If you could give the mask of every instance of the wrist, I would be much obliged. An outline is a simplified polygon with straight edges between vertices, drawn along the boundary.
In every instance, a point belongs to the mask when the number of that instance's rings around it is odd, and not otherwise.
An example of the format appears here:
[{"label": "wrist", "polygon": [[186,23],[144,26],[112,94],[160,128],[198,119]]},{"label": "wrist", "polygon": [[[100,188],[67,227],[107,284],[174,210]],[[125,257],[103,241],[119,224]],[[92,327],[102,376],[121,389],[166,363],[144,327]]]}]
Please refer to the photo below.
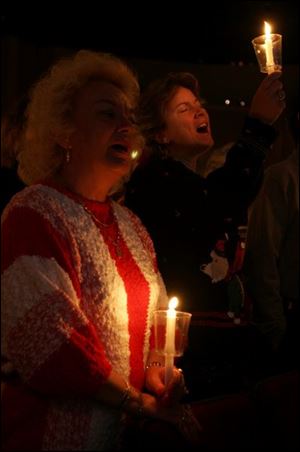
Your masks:
[{"label": "wrist", "polygon": [[121,400],[119,406],[120,409],[123,410],[125,406],[126,406],[130,399],[131,395],[131,387],[129,383],[127,382],[126,381],[126,386],[122,394]]},{"label": "wrist", "polygon": [[124,391],[120,407],[120,409],[126,411],[124,412],[128,413],[137,417],[141,417],[144,415],[143,408],[143,396],[142,392],[137,390],[128,384],[128,385]]}]

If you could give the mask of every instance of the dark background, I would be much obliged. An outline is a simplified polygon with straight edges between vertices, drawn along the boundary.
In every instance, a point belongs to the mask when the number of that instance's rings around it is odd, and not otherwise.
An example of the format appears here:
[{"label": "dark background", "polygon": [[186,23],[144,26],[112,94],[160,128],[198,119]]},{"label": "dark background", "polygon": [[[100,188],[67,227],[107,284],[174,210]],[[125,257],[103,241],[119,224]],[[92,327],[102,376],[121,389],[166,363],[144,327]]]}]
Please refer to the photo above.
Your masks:
[{"label": "dark background", "polygon": [[[254,37],[264,33],[264,20],[270,21],[273,32],[283,34],[282,46],[283,80],[287,96],[287,112],[294,111],[299,95],[299,7],[297,2],[264,2],[258,1],[236,2],[179,2],[165,5],[161,0],[160,4],[145,2],[129,8],[127,3],[111,3],[112,9],[109,13],[103,7],[109,3],[101,2],[93,11],[83,3],[65,4],[70,14],[62,13],[58,7],[47,3],[37,4],[34,16],[27,12],[21,13],[17,7],[15,12],[1,15],[2,53],[2,113],[7,111],[15,101],[26,92],[31,85],[57,58],[68,55],[81,48],[110,52],[125,59],[137,72],[142,89],[149,81],[170,71],[190,71],[200,79],[201,95],[208,101],[207,107],[211,116],[217,146],[234,139],[240,128],[252,97],[263,76],[259,71],[251,41]],[[231,104],[224,104],[228,98]]]},{"label": "dark background", "polygon": [[250,40],[263,33],[263,22],[267,19],[272,25],[272,32],[283,34],[283,59],[286,64],[298,64],[299,50],[298,21],[299,11],[298,2],[269,2],[257,1],[235,2],[184,2],[178,0],[177,4],[182,6],[171,6],[162,12],[159,6],[148,2],[142,3],[135,10],[133,19],[133,12],[122,10],[116,2],[115,11],[106,16],[99,3],[99,10],[93,13],[87,8],[78,14],[73,11],[68,15],[61,15],[59,10],[49,8],[45,2],[45,7],[37,15],[9,14],[2,16],[2,29],[4,34],[12,35],[42,46],[48,46],[101,49],[126,57],[183,61],[193,63],[226,63],[242,61],[246,63],[253,63],[253,51]]}]

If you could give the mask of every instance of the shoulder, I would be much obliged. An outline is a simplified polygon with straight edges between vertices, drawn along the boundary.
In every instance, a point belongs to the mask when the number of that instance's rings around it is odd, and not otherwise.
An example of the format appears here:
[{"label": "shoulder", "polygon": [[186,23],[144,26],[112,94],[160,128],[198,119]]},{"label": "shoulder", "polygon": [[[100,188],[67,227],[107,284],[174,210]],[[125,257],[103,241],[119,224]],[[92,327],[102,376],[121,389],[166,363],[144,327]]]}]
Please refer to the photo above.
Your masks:
[{"label": "shoulder", "polygon": [[40,221],[50,222],[52,225],[57,227],[66,222],[66,218],[76,210],[76,203],[59,191],[49,186],[42,184],[35,184],[24,189],[13,197],[4,210],[1,219],[2,224],[8,220],[16,222],[20,221],[23,225],[28,222],[40,223]]}]

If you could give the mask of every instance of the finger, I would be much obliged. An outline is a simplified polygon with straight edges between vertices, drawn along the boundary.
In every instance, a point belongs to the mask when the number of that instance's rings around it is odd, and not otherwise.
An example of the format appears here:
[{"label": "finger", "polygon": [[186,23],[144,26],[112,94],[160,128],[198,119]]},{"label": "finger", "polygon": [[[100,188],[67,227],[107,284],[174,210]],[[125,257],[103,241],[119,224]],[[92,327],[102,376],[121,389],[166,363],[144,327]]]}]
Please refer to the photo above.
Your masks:
[{"label": "finger", "polygon": [[173,386],[171,390],[176,391],[181,394],[181,396],[188,394],[189,392],[186,386],[185,381],[184,375],[182,369],[178,368],[177,371],[177,377],[179,378],[175,378],[173,381]]},{"label": "finger", "polygon": [[156,395],[161,396],[165,391],[164,378],[164,374],[163,369],[159,368],[151,368],[151,372],[148,372],[147,380],[149,389],[155,393]]},{"label": "finger", "polygon": [[271,94],[275,93],[283,89],[283,85],[281,81],[277,80],[276,79],[267,89],[266,87],[266,92],[270,93]]},{"label": "finger", "polygon": [[286,106],[286,102],[283,100],[278,100],[279,103],[282,110],[284,110]]},{"label": "finger", "polygon": [[172,377],[166,388],[167,391],[170,392],[179,387],[182,387],[184,383],[184,379],[182,371],[180,372],[178,369],[174,368]]},{"label": "finger", "polygon": [[262,81],[261,85],[265,85],[267,87],[274,82],[274,81],[279,79],[282,75],[282,73],[278,71],[276,71],[266,76],[264,80]]},{"label": "finger", "polygon": [[281,102],[282,101],[285,99],[286,95],[284,90],[280,89],[277,93],[278,98]]}]

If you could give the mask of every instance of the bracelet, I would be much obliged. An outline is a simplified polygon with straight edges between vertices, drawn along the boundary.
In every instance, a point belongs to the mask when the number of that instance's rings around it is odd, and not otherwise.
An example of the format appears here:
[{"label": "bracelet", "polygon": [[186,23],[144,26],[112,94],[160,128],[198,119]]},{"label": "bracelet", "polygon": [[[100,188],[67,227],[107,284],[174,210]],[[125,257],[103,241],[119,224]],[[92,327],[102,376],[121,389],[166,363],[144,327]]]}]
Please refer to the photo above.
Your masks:
[{"label": "bracelet", "polygon": [[121,409],[125,408],[124,407],[130,399],[131,396],[130,395],[131,387],[129,383],[127,381],[127,385],[122,395],[122,398],[119,407]]},{"label": "bracelet", "polygon": [[[120,405],[119,408],[123,410],[127,411],[137,418],[140,419],[144,417],[143,403],[142,394],[141,392],[138,392],[136,399],[131,392],[132,387],[128,384],[122,396],[122,400]],[[128,406],[127,407],[128,402],[130,402]]]},{"label": "bracelet", "polygon": [[157,361],[152,361],[154,362],[151,362],[147,364],[145,369],[147,370],[148,369],[152,367],[161,367],[162,365],[161,363]]},{"label": "bracelet", "polygon": [[137,413],[137,417],[139,418],[143,418],[144,417],[143,404],[142,396],[142,392],[140,392],[139,397]]},{"label": "bracelet", "polygon": [[122,399],[119,406],[119,409],[124,410],[124,409],[129,401],[133,401],[138,404],[137,405],[136,413],[135,413],[138,418],[142,418],[144,415],[143,409],[142,392],[139,392],[138,396],[138,400],[133,400],[132,398],[131,389],[132,389],[129,383],[127,381],[127,385],[122,395]]}]

